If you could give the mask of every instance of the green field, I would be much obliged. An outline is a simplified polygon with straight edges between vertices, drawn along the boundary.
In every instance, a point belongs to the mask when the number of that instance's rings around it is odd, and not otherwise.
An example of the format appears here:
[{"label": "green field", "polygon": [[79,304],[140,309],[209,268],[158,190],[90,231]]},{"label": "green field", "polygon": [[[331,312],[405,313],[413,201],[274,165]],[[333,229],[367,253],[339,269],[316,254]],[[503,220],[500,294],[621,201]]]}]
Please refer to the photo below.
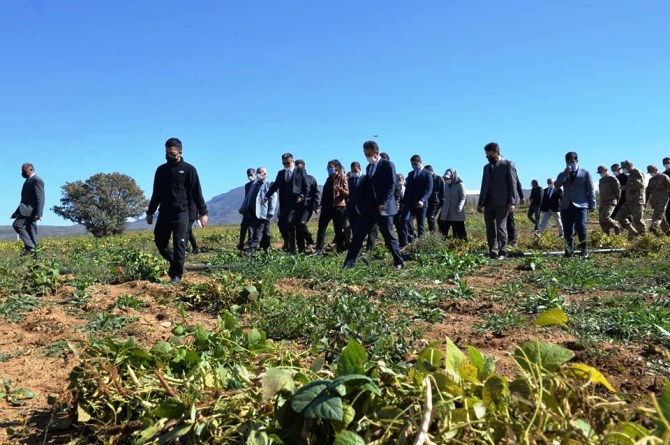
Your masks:
[{"label": "green field", "polygon": [[166,263],[158,256],[149,231],[98,240],[88,236],[44,240],[39,258],[22,257],[19,243],[0,243],[0,319],[6,333],[0,338],[0,426],[0,443],[336,444],[497,443],[596,444],[668,443],[670,439],[670,397],[668,349],[670,345],[670,241],[650,235],[628,243],[623,236],[609,237],[589,225],[593,248],[624,248],[623,252],[594,254],[587,260],[540,253],[563,248],[552,229],[536,240],[523,214],[518,216],[519,250],[533,255],[500,261],[486,259],[483,222],[474,214],[468,219],[469,244],[458,244],[429,234],[408,248],[405,270],[395,270],[382,243],[352,269],[342,270],[343,256],[328,251],[323,257],[289,256],[277,250],[248,260],[236,251],[237,227],[213,227],[197,231],[202,254],[187,257],[188,266],[206,265],[186,274],[180,286],[167,286]]}]

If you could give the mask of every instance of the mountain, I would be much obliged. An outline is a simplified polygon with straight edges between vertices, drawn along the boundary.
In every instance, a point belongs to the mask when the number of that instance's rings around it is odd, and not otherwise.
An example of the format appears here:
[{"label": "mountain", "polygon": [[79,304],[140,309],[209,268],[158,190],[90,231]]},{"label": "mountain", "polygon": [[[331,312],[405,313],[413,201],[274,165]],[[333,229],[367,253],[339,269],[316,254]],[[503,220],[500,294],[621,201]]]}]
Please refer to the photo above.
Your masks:
[{"label": "mountain", "polygon": [[244,199],[244,186],[240,186],[220,195],[214,196],[211,200],[206,203],[208,210],[209,224],[216,225],[236,225],[240,223],[242,218],[238,211],[239,208]]}]

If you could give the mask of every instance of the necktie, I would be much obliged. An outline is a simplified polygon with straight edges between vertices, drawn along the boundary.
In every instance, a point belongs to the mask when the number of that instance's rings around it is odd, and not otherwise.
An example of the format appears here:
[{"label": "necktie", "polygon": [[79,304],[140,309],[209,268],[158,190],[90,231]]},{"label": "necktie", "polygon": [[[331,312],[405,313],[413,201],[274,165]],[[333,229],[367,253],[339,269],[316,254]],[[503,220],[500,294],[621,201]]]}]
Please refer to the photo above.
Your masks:
[{"label": "necktie", "polygon": [[553,194],[553,187],[550,187],[548,193],[548,197],[551,198]]},{"label": "necktie", "polygon": [[373,176],[376,170],[376,167],[377,163],[373,163],[370,169],[370,171],[369,175],[372,176]]},{"label": "necktie", "polygon": [[290,171],[286,171],[285,177],[285,181],[288,183],[290,181],[291,177],[291,173]]}]

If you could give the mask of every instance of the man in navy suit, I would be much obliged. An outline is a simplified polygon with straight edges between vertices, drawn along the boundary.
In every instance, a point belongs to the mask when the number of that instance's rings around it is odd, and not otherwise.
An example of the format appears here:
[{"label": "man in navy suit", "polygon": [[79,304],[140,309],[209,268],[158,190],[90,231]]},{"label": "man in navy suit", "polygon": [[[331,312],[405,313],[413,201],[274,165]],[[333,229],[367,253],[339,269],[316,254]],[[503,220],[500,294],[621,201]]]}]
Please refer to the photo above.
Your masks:
[{"label": "man in navy suit", "polygon": [[[237,247],[238,250],[243,251],[245,246],[245,237],[249,241],[251,240],[252,230],[250,223],[251,222],[247,213],[242,207],[238,211],[242,216],[242,220],[240,224],[240,230],[239,241]],[[247,171],[248,182],[245,184],[244,188],[245,192],[243,202],[245,201],[249,193],[252,186],[256,180],[256,170],[252,168],[248,168]]]},{"label": "man in navy suit", "polygon": [[44,181],[35,174],[33,163],[23,163],[21,171],[21,176],[25,179],[21,193],[21,200],[19,205],[11,217],[15,219],[13,226],[19,237],[24,244],[24,249],[26,253],[34,253],[36,247],[39,241],[38,232],[36,224],[42,217],[45,200],[44,187]]},{"label": "man in navy suit", "polygon": [[376,222],[385,241],[386,246],[393,258],[394,266],[399,269],[404,266],[397,239],[393,235],[392,231],[393,223],[393,217],[397,212],[397,206],[394,195],[396,180],[395,166],[392,162],[381,159],[377,143],[373,141],[368,141],[363,144],[364,154],[369,164],[366,169],[361,201],[361,214],[357,221],[354,229],[353,236],[343,267],[348,268],[353,267],[362,245],[363,240]]},{"label": "man in navy suit", "polygon": [[431,173],[422,167],[422,161],[420,156],[415,154],[409,159],[413,170],[406,175],[406,186],[403,198],[402,213],[401,220],[400,247],[404,247],[413,240],[409,234],[414,233],[412,219],[416,219],[417,228],[416,232],[419,238],[425,233],[425,222],[428,205],[428,201],[433,189],[433,179]]},{"label": "man in navy suit", "polygon": [[544,190],[540,206],[540,210],[542,214],[541,220],[535,233],[538,237],[546,228],[551,217],[554,217],[558,231],[558,237],[563,239],[563,226],[560,212],[563,193],[562,189],[558,188],[554,186],[554,180],[551,178],[547,178],[547,186]]},{"label": "man in navy suit", "polygon": [[291,153],[284,153],[282,156],[282,164],[284,168],[278,172],[275,181],[265,194],[265,199],[268,200],[276,192],[278,192],[279,200],[279,205],[278,224],[285,246],[285,250],[290,254],[295,254],[296,250],[296,224],[299,220],[295,216],[298,205],[304,202],[307,195],[307,186],[304,175],[304,171],[296,168],[294,158]]},{"label": "man in navy suit", "polygon": [[580,255],[584,258],[588,258],[587,235],[586,229],[588,212],[595,209],[596,202],[593,183],[590,173],[578,165],[578,154],[572,151],[565,154],[566,166],[564,171],[559,174],[555,182],[555,187],[563,187],[564,191],[561,207],[561,215],[563,224],[565,243],[565,256],[570,258],[574,249],[573,235],[576,230],[580,245]]}]

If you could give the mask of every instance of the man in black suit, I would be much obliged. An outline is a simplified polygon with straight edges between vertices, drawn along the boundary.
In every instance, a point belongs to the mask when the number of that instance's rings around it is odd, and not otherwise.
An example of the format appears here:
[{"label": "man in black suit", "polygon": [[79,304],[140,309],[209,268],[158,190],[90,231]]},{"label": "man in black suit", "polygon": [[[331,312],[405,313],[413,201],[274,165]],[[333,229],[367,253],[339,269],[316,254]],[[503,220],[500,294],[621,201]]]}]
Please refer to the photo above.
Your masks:
[{"label": "man in black suit", "polygon": [[409,159],[413,170],[407,174],[405,192],[403,198],[403,207],[401,219],[401,227],[402,231],[399,235],[400,248],[404,247],[413,240],[410,234],[414,232],[412,219],[416,219],[417,230],[416,231],[418,237],[421,237],[425,232],[425,221],[429,198],[433,190],[433,179],[431,173],[422,167],[422,161],[420,155],[414,155]]},{"label": "man in black suit", "polygon": [[492,258],[504,259],[507,254],[507,218],[509,213],[514,212],[519,198],[517,190],[517,178],[516,169],[513,162],[503,158],[500,153],[499,144],[492,142],[484,147],[485,153],[488,163],[483,169],[482,183],[477,207],[477,211],[484,214],[489,252]]},{"label": "man in black suit", "polygon": [[368,141],[363,144],[364,153],[369,164],[366,169],[361,210],[361,214],[355,226],[352,241],[343,265],[344,269],[353,267],[365,237],[369,232],[376,221],[385,241],[386,246],[392,255],[395,267],[399,269],[404,265],[397,240],[392,234],[393,215],[397,214],[397,207],[394,195],[396,180],[395,168],[392,162],[381,159],[377,143],[373,141]]},{"label": "man in black suit", "polygon": [[534,178],[531,182],[531,190],[529,200],[529,208],[527,214],[528,219],[534,224],[534,230],[538,230],[540,218],[541,206],[543,194],[543,189],[539,186],[539,182]]},{"label": "man in black suit", "polygon": [[296,169],[302,170],[305,180],[307,193],[304,201],[297,205],[295,217],[297,218],[296,223],[296,243],[299,252],[304,253],[306,247],[314,247],[314,241],[313,237],[307,226],[308,221],[310,220],[313,213],[319,208],[321,197],[318,185],[316,179],[312,176],[306,173],[305,160],[300,159],[295,161]]},{"label": "man in black suit", "polygon": [[29,163],[23,163],[21,170],[21,176],[25,179],[21,193],[21,200],[19,205],[11,217],[15,219],[13,226],[19,237],[24,244],[24,251],[27,253],[34,253],[39,241],[38,232],[36,222],[41,220],[45,201],[44,184],[43,180],[36,175],[33,164]]},{"label": "man in black suit", "polygon": [[536,233],[537,236],[546,229],[549,220],[553,215],[558,229],[558,236],[563,238],[563,228],[560,209],[562,200],[563,192],[561,188],[555,188],[553,178],[547,178],[547,188],[544,189],[540,208],[542,214],[542,218],[538,226]]},{"label": "man in black suit", "polygon": [[[355,161],[351,163],[351,169],[348,181],[349,196],[347,202],[346,213],[353,235],[353,231],[362,213],[362,208],[364,200],[365,182],[365,176],[361,174],[362,170],[359,162]],[[366,253],[371,252],[375,247],[377,235],[377,224],[375,223],[369,233],[367,238],[366,249]]]},{"label": "man in black suit", "polygon": [[429,198],[428,207],[426,217],[428,225],[428,230],[431,232],[435,232],[436,228],[436,218],[439,213],[442,206],[444,187],[444,179],[439,175],[435,174],[432,166],[426,165],[424,168],[430,173],[433,179],[433,187],[432,192]]},{"label": "man in black suit", "polygon": [[[240,226],[240,230],[239,241],[237,247],[238,250],[243,251],[245,250],[245,237],[250,243],[251,239],[251,232],[250,219],[247,212],[242,207],[238,211],[242,216],[242,220]],[[256,181],[256,171],[252,168],[248,168],[247,171],[248,182],[244,186],[245,193],[243,203],[245,202],[250,191],[251,187]]]},{"label": "man in black suit", "polygon": [[290,153],[284,153],[282,156],[282,164],[285,168],[278,172],[275,180],[270,189],[266,192],[265,199],[269,199],[274,193],[278,191],[279,201],[278,225],[285,245],[285,250],[290,254],[295,254],[296,250],[296,210],[298,206],[305,201],[307,194],[307,186],[303,171],[295,168],[294,156]]}]

